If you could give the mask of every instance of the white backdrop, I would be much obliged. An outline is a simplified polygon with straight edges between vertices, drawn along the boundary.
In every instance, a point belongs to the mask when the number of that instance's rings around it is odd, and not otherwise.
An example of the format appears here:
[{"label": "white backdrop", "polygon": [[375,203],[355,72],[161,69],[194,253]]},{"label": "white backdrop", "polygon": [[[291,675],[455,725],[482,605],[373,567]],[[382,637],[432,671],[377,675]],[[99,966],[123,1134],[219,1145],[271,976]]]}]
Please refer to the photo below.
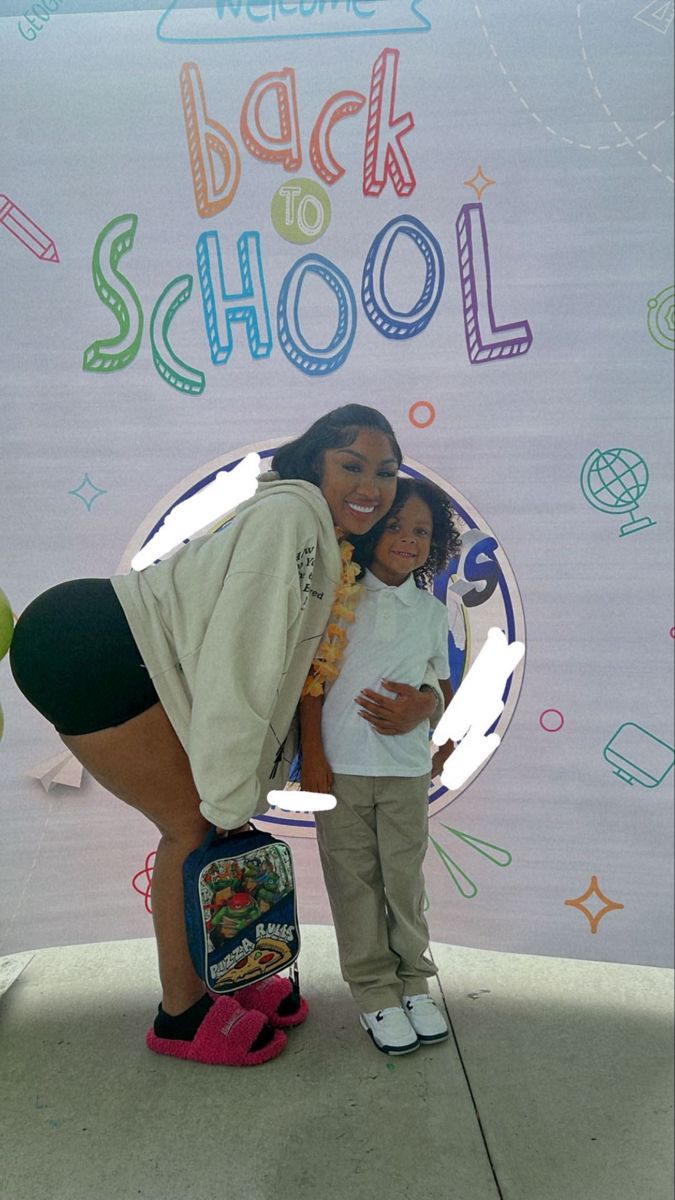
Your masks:
[{"label": "white backdrop", "polygon": [[[30,8],[0,0],[0,228],[2,359],[2,546],[0,582],[16,614],[39,592],[64,579],[126,570],[132,554],[175,501],[253,446],[264,456],[327,410],[353,399],[375,405],[391,419],[405,453],[405,469],[442,481],[457,507],[468,549],[436,589],[446,598],[456,683],[494,623],[528,646],[497,728],[503,744],[469,786],[450,794],[436,782],[430,795],[429,922],[434,940],[521,952],[665,965],[672,957],[672,387],[674,307],[671,221],[673,4],[601,0],[539,4],[529,0],[295,0],[160,7],[47,0]],[[64,751],[57,736],[15,689],[5,657],[1,664],[4,950],[150,934],[145,897],[156,839],[153,828],[67,764],[44,765]],[[298,864],[301,921],[330,922],[311,819],[281,822]]]}]

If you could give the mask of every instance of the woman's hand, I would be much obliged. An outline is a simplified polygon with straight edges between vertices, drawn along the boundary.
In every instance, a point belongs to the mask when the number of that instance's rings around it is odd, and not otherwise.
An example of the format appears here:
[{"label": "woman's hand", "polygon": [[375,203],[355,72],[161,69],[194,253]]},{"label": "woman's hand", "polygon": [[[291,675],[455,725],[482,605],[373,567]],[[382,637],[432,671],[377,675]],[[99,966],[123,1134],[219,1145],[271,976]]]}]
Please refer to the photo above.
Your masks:
[{"label": "woman's hand", "polygon": [[394,735],[409,732],[424,721],[429,720],[436,708],[437,698],[433,692],[422,692],[410,685],[383,679],[382,684],[388,691],[396,693],[396,697],[386,696],[365,688],[355,700],[360,706],[359,715],[366,720],[382,735]]},{"label": "woman's hand", "polygon": [[301,787],[303,791],[327,794],[331,792],[333,780],[333,774],[329,763],[324,754],[314,753],[307,759],[303,756],[301,767]]}]

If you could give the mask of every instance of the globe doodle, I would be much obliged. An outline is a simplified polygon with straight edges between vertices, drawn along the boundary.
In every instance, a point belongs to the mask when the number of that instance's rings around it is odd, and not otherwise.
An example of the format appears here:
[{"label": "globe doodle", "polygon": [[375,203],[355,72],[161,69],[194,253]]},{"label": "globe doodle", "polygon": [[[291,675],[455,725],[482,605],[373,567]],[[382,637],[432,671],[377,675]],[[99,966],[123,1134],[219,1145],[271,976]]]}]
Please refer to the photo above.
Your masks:
[{"label": "globe doodle", "polygon": [[650,335],[657,344],[671,351],[675,349],[675,288],[671,285],[663,290],[654,297],[650,298],[647,303],[648,315],[648,328]]},{"label": "globe doodle", "polygon": [[599,511],[616,515],[630,514],[630,520],[621,526],[620,536],[654,525],[654,521],[647,517],[637,520],[633,515],[648,485],[649,479],[648,469],[642,457],[634,451],[626,448],[614,448],[603,451],[596,448],[587,458],[582,467],[580,483],[586,500]]}]

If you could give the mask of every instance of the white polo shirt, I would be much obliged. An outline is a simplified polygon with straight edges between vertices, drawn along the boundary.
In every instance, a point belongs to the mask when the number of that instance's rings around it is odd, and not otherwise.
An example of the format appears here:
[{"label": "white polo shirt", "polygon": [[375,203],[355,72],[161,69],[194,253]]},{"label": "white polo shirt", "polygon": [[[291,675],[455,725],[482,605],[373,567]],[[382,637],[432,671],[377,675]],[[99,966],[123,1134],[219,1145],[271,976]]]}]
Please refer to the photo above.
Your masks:
[{"label": "white polo shirt", "polygon": [[449,678],[447,609],[430,593],[417,587],[412,575],[400,586],[387,586],[366,569],[354,624],[347,627],[348,642],[343,655],[339,677],[326,688],[322,717],[322,738],[327,758],[334,773],[367,776],[417,777],[430,770],[431,758],[428,720],[404,735],[382,736],[358,713],[360,707],[354,700],[365,687],[395,698],[380,684],[383,678],[420,687],[427,665],[431,664],[440,680]]}]

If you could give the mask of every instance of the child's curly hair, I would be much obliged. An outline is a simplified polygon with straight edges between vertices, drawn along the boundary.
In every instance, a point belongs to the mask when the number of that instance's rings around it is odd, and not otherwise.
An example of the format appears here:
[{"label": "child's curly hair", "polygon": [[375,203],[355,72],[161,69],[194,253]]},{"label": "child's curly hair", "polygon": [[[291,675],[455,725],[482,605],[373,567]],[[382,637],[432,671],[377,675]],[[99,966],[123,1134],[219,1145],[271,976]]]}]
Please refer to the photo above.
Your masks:
[{"label": "child's curly hair", "polygon": [[462,541],[453,519],[453,513],[447,495],[436,485],[427,480],[399,476],[397,480],[397,490],[395,499],[389,512],[366,534],[361,536],[353,535],[349,539],[354,545],[354,559],[361,567],[360,579],[372,562],[376,546],[390,519],[397,514],[411,497],[416,496],[429,506],[432,516],[432,530],[430,552],[426,563],[412,572],[417,585],[432,591],[434,577],[445,569],[450,561],[461,549]]}]

